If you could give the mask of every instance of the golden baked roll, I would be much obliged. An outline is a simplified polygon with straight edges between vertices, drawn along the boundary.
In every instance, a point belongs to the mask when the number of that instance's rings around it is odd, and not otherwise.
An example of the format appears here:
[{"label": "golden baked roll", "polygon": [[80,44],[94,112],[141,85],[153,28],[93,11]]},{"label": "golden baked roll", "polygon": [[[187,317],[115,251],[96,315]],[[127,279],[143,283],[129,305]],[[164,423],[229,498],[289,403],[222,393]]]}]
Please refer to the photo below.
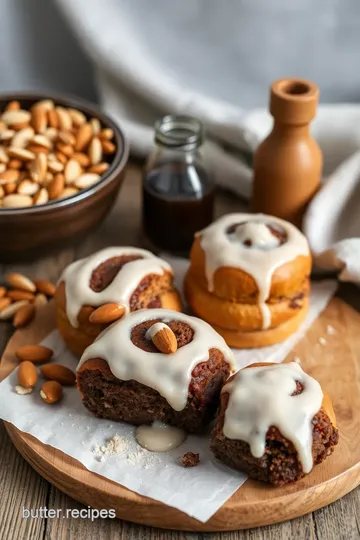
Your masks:
[{"label": "golden baked roll", "polygon": [[229,345],[236,347],[258,347],[275,343],[282,340],[295,331],[307,313],[310,284],[311,257],[307,241],[300,231],[291,224],[277,218],[260,214],[230,214],[223,217],[196,235],[190,254],[190,266],[185,279],[184,288],[187,301],[195,314],[209,322],[227,341]]},{"label": "golden baked roll", "polygon": [[[108,313],[102,314],[101,321],[94,317],[94,311],[102,306],[110,304],[116,304],[122,308],[123,314],[145,308],[164,308],[178,311],[182,309],[180,296],[173,283],[173,272],[171,266],[165,261],[157,257],[147,250],[131,247],[110,247],[102,250],[86,258],[73,263],[65,269],[58,283],[55,295],[57,318],[57,327],[68,348],[78,357],[114,319],[109,316],[109,320],[105,320]],[[93,323],[89,318],[94,318]]]}]

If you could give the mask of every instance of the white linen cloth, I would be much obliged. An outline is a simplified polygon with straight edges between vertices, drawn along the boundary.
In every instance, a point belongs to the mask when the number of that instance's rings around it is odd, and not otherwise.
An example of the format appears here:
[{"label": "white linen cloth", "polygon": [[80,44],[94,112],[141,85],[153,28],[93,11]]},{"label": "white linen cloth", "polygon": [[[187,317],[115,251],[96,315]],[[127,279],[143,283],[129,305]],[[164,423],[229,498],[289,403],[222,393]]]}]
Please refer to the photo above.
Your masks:
[{"label": "white linen cloth", "polygon": [[[292,73],[296,64],[298,73],[319,80],[326,97],[333,99],[332,89],[351,84],[358,88],[351,62],[360,30],[353,23],[360,9],[356,1],[347,0],[347,10],[341,10],[337,2],[320,3],[294,2],[291,9],[283,0],[271,4],[263,1],[234,3],[194,0],[181,2],[109,0],[56,0],[83,48],[94,63],[101,100],[104,107],[124,128],[130,140],[133,154],[145,156],[152,145],[154,120],[165,113],[197,115],[204,123],[209,137],[204,149],[206,161],[219,185],[232,190],[244,198],[250,198],[252,175],[249,159],[259,142],[269,131],[272,121],[265,109],[246,109],[240,105],[242,96],[247,105],[259,102],[259,85],[263,88],[263,105],[270,79]],[[305,229],[317,263],[329,269],[340,269],[340,279],[359,281],[360,277],[360,223],[357,207],[360,202],[358,183],[360,156],[344,161],[360,148],[360,107],[356,105],[321,105],[312,129],[324,152],[324,177],[332,173],[325,187],[315,198],[305,218]],[[282,72],[272,71],[267,67],[277,62]],[[281,24],[281,37],[275,28]],[[238,69],[232,55],[239,59]],[[348,22],[344,25],[344,12]],[[302,33],[309,26],[311,31]]]}]

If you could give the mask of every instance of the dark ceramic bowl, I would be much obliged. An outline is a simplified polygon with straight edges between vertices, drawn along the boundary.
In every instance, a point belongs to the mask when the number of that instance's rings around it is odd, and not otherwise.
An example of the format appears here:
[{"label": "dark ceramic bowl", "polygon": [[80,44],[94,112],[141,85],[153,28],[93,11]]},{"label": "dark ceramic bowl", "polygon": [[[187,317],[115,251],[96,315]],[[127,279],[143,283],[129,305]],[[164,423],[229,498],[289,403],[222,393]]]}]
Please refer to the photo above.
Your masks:
[{"label": "dark ceramic bowl", "polygon": [[10,101],[14,99],[19,101],[24,109],[28,109],[34,102],[44,99],[51,99],[58,105],[75,108],[83,112],[86,116],[98,118],[103,126],[112,128],[114,135],[114,139],[117,149],[109,168],[103,175],[99,182],[75,195],[65,199],[52,201],[42,205],[16,209],[11,208],[0,208],[0,262],[9,262],[34,260],[48,253],[76,243],[100,224],[112,208],[124,178],[125,166],[128,160],[129,146],[122,131],[109,117],[102,113],[97,106],[73,97],[63,97],[52,94],[12,93],[14,94],[0,94],[0,111]]}]

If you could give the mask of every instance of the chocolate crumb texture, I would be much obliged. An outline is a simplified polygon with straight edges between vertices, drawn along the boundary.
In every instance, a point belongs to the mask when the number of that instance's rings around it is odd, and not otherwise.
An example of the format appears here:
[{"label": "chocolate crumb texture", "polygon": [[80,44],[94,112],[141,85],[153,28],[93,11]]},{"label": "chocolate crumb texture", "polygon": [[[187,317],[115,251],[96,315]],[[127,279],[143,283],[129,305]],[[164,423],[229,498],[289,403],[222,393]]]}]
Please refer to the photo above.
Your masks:
[{"label": "chocolate crumb texture", "polygon": [[180,459],[181,465],[186,468],[194,467],[198,465],[200,461],[200,457],[198,453],[188,452],[187,451]]}]

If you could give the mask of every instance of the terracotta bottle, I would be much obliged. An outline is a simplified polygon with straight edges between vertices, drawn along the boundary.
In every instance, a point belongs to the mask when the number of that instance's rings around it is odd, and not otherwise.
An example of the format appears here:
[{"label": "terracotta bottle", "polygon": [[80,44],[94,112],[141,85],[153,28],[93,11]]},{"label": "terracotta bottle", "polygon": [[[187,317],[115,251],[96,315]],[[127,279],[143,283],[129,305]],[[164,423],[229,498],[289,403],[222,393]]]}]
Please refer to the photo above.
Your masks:
[{"label": "terracotta bottle", "polygon": [[311,135],[309,129],[309,124],[315,116],[319,93],[318,86],[306,80],[282,79],[274,82],[271,87],[270,98],[270,112],[274,119],[273,130],[259,146],[254,157],[254,175],[253,210],[273,215],[287,220],[300,227],[303,215],[307,205],[318,189],[320,184],[322,169],[322,153],[318,145]]}]

